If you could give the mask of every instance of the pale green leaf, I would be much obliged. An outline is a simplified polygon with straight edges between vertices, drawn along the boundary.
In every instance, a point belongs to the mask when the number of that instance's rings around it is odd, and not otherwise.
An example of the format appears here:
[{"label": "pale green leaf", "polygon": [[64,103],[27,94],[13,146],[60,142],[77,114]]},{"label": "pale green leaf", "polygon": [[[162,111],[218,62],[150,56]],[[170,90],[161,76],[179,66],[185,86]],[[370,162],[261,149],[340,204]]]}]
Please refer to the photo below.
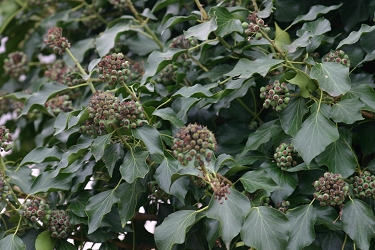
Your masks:
[{"label": "pale green leaf", "polygon": [[47,171],[42,173],[34,180],[29,193],[34,194],[44,192],[62,190],[69,190],[71,187],[72,180],[74,176],[73,175],[72,173],[59,173],[56,177],[56,174],[52,171]]},{"label": "pale green leaf", "polygon": [[174,16],[168,19],[164,26],[163,30],[161,32],[162,35],[165,31],[167,29],[174,26],[176,24],[184,22],[189,21],[197,20],[197,17],[193,15],[189,15],[191,16]]},{"label": "pale green leaf", "polygon": [[93,154],[95,158],[96,161],[98,161],[103,157],[106,146],[109,144],[112,136],[112,134],[105,134],[107,135],[98,136],[92,143],[91,150],[90,150]]},{"label": "pale green leaf", "polygon": [[216,16],[216,20],[217,24],[218,27],[216,31],[217,35],[223,37],[233,32],[243,32],[243,29],[241,25],[241,21],[237,18],[234,17],[226,8],[218,6],[215,6],[210,9],[209,14],[212,15]]},{"label": "pale green leaf", "polygon": [[147,151],[141,151],[137,149],[132,149],[126,153],[123,163],[120,166],[120,172],[122,176],[123,179],[129,183],[133,183],[135,179],[139,178],[143,178],[149,171],[149,167],[147,163],[146,164],[146,160],[149,154]]},{"label": "pale green leaf", "polygon": [[309,31],[313,37],[317,36],[322,35],[331,30],[331,26],[329,21],[327,19],[321,18],[311,22],[304,23],[301,29],[297,30],[297,36],[301,37],[306,31]]},{"label": "pale green leaf", "polygon": [[358,97],[365,105],[366,106],[362,109],[367,110],[375,112],[375,92],[372,87],[366,84],[359,84],[357,85],[353,85],[353,86],[349,92],[342,98],[345,99],[350,99]]},{"label": "pale green leaf", "polygon": [[55,243],[56,243],[56,239],[52,239],[51,236],[51,232],[49,231],[44,231],[38,235],[35,242],[35,250],[50,250],[54,249]]},{"label": "pale green leaf", "polygon": [[121,33],[129,30],[130,28],[130,23],[118,22],[113,26],[109,28],[108,28],[103,32],[101,34],[95,41],[96,44],[96,48],[100,57],[102,57],[108,54],[111,48],[113,48],[115,44],[116,39],[119,35]]},{"label": "pale green leaf", "polygon": [[304,74],[299,71],[298,71],[296,75],[291,79],[287,80],[288,82],[299,86],[300,90],[300,95],[305,98],[308,98],[310,95],[310,87],[311,89],[310,85],[315,86],[315,82],[314,84],[311,79],[305,74]]},{"label": "pale green leaf", "polygon": [[260,74],[261,76],[265,77],[265,76],[273,66],[277,65],[283,62],[283,60],[278,60],[267,57],[262,57],[252,61],[250,60],[245,58],[241,58],[232,71],[229,72],[224,75],[229,76],[242,78],[246,78],[246,79],[251,77],[256,73]]},{"label": "pale green leaf", "polygon": [[171,122],[171,124],[177,128],[180,128],[184,126],[184,124],[177,116],[177,115],[174,110],[168,107],[167,108],[155,110],[153,113],[153,115],[157,116],[163,119],[163,120],[167,120]]},{"label": "pale green leaf", "polygon": [[29,163],[38,163],[52,161],[60,160],[62,155],[63,155],[63,151],[54,145],[53,147],[49,148],[43,147],[39,147],[34,149],[26,155],[22,161],[21,160],[20,166],[22,166]]}]

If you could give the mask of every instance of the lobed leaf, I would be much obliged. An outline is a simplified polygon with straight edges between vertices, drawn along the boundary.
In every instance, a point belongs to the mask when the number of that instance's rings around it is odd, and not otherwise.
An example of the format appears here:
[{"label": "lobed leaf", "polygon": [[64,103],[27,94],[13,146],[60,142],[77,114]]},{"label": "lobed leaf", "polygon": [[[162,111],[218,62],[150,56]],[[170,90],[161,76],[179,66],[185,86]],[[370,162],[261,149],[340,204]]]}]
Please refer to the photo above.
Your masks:
[{"label": "lobed leaf", "polygon": [[267,57],[263,57],[257,59],[253,61],[250,60],[245,58],[241,58],[235,66],[233,70],[225,74],[227,76],[237,77],[242,78],[246,78],[246,79],[251,77],[256,73],[260,74],[261,76],[265,77],[265,76],[271,68],[283,62],[285,60],[278,60]]},{"label": "lobed leaf", "polygon": [[234,32],[238,32],[242,33],[243,29],[241,25],[241,21],[237,18],[234,17],[226,8],[219,6],[215,6],[210,9],[208,14],[216,17],[216,21],[218,28],[217,26],[216,33],[217,35],[223,37]]},{"label": "lobed leaf", "polygon": [[291,98],[291,100],[287,107],[284,111],[280,112],[279,111],[279,115],[281,126],[286,134],[293,136],[295,136],[299,129],[302,123],[304,115],[308,112],[308,109],[305,103],[305,99],[301,97],[296,97],[298,98]]},{"label": "lobed leaf", "polygon": [[5,237],[0,240],[0,249],[13,250],[24,250],[26,249],[26,245],[23,242],[17,235],[13,234],[9,234],[9,235]]},{"label": "lobed leaf", "polygon": [[146,160],[149,154],[149,152],[136,149],[132,149],[126,153],[123,163],[120,166],[120,172],[122,176],[123,179],[129,183],[133,183],[137,178],[143,178],[149,171],[149,167],[147,163],[146,164]]},{"label": "lobed leaf", "polygon": [[145,144],[146,147],[150,153],[151,154],[158,154],[163,155],[163,150],[162,142],[161,140],[159,131],[153,127],[147,124],[145,124],[140,127],[135,128],[137,129],[132,129],[132,135],[136,138],[142,140]]},{"label": "lobed leaf", "polygon": [[315,20],[318,16],[320,14],[325,14],[333,10],[335,10],[339,8],[343,4],[338,4],[340,5],[334,5],[327,7],[328,6],[318,5],[313,6],[310,8],[308,13],[304,15],[300,15],[293,21],[291,25],[293,25],[302,21],[310,21]]},{"label": "lobed leaf", "polygon": [[246,191],[250,193],[254,193],[256,190],[260,190],[260,189],[272,192],[280,188],[278,186],[272,179],[265,170],[261,169],[253,171],[250,171],[241,176],[240,180]]}]

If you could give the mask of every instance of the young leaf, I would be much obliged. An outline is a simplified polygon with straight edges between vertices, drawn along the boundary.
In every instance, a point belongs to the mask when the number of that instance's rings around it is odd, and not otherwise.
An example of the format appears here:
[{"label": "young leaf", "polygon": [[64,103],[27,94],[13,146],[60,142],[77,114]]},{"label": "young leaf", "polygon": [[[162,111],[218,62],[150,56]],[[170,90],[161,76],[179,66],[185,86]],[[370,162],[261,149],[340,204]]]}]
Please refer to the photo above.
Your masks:
[{"label": "young leaf", "polygon": [[327,118],[320,112],[314,112],[304,121],[300,129],[295,136],[292,141],[295,148],[301,156],[307,165],[309,165],[312,159],[325,150],[328,145],[335,141],[339,138],[339,134],[336,126]]},{"label": "young leaf", "polygon": [[250,171],[244,174],[240,179],[240,180],[246,191],[250,192],[248,193],[253,193],[257,190],[262,189],[271,192],[276,190],[279,189],[278,185],[269,177],[267,172],[262,169],[258,169],[260,170]]},{"label": "young leaf", "polygon": [[316,212],[315,214],[314,207],[310,204],[306,204],[308,205],[303,205],[288,211],[287,216],[290,222],[290,239],[288,243],[288,249],[295,250],[303,249],[303,247],[310,245],[314,241],[315,237],[315,232],[314,225],[317,219]]},{"label": "young leaf", "polygon": [[284,51],[286,51],[285,47],[283,46],[288,45],[291,43],[291,42],[289,34],[285,31],[280,28],[276,22],[275,23],[275,40],[274,38],[275,44],[279,50]]},{"label": "young leaf", "polygon": [[307,98],[310,96],[309,85],[315,85],[315,84],[307,75],[302,73],[298,71],[296,75],[291,79],[287,80],[287,81],[291,83],[299,86],[300,90],[300,94],[302,97]]},{"label": "young leaf", "polygon": [[265,206],[261,206],[257,207],[253,207],[247,215],[245,219],[244,224],[241,230],[241,237],[246,245],[258,249],[267,250],[282,249],[286,249],[287,243],[289,238],[287,233],[286,233],[289,229],[289,224],[288,220],[284,214],[276,209]]},{"label": "young leaf", "polygon": [[301,126],[304,115],[308,112],[308,108],[307,108],[305,103],[305,99],[301,97],[296,97],[298,98],[291,98],[291,100],[286,109],[279,113],[280,120],[281,126],[286,134],[293,136],[295,136]]},{"label": "young leaf", "polygon": [[191,210],[182,210],[171,214],[163,221],[163,223],[155,228],[155,240],[156,246],[160,249],[170,250],[176,244],[182,244],[185,240],[185,235],[196,221],[197,211]]},{"label": "young leaf", "polygon": [[262,57],[252,61],[250,60],[245,58],[241,58],[235,66],[233,70],[225,74],[227,76],[237,77],[242,78],[249,78],[255,74],[256,72],[264,77],[265,77],[269,70],[274,66],[279,64],[283,62],[285,60],[278,60],[267,57]]},{"label": "young leaf", "polygon": [[357,199],[352,199],[346,203],[342,211],[342,217],[343,229],[360,249],[370,249],[370,240],[374,237],[375,227],[375,217],[372,209],[369,205],[362,201]]},{"label": "young leaf", "polygon": [[132,149],[126,153],[123,163],[120,166],[120,172],[122,176],[123,179],[129,183],[133,183],[135,179],[139,178],[143,178],[149,171],[149,167],[147,163],[146,164],[146,160],[149,154],[147,151],[141,151],[137,149]]},{"label": "young leaf", "polygon": [[337,49],[341,48],[343,45],[347,45],[356,43],[360,38],[363,33],[368,33],[373,31],[374,29],[375,31],[375,26],[369,26],[366,24],[362,24],[360,29],[357,31],[353,31],[349,34],[347,38],[343,39],[338,45],[336,48]]},{"label": "young leaf", "polygon": [[7,236],[0,240],[0,249],[13,250],[25,250],[26,248],[25,244],[23,242],[18,236],[14,234],[11,234]]},{"label": "young leaf", "polygon": [[56,243],[56,239],[52,239],[51,236],[51,232],[47,230],[48,231],[44,231],[37,236],[35,244],[35,250],[49,250],[54,249],[55,243]]},{"label": "young leaf", "polygon": [[230,249],[230,243],[233,238],[237,236],[241,229],[245,216],[250,208],[250,203],[247,197],[241,193],[236,190],[229,188],[230,193],[227,195],[227,199],[222,199],[222,204],[217,200],[215,198],[211,198],[208,210],[206,216],[213,219],[220,221],[220,232],[219,234],[223,240],[227,248]]},{"label": "young leaf", "polygon": [[160,134],[157,129],[154,128],[146,124],[142,126],[132,130],[132,135],[136,138],[142,140],[145,144],[150,154],[158,154],[163,155],[163,148],[160,136]]},{"label": "young leaf", "polygon": [[299,15],[292,23],[291,25],[293,25],[302,21],[311,21],[315,20],[318,16],[320,14],[325,14],[333,10],[335,10],[339,8],[342,4],[338,4],[340,5],[332,5],[327,7],[327,6],[320,5],[312,6],[307,14],[303,15]]}]

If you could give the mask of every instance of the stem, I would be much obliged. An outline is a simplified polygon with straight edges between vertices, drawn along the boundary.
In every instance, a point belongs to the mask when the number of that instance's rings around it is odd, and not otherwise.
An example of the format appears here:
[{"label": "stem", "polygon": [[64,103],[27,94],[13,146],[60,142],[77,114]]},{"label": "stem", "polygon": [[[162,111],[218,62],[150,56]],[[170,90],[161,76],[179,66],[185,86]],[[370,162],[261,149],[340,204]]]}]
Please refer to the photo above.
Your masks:
[{"label": "stem", "polygon": [[187,56],[192,59],[200,68],[206,72],[210,71],[196,59],[192,56],[190,55]]},{"label": "stem", "polygon": [[253,8],[254,6],[254,11],[259,11],[258,4],[257,6],[256,0],[252,0]]},{"label": "stem", "polygon": [[345,248],[346,243],[347,239],[347,234],[345,234],[344,240],[341,250],[344,250]]},{"label": "stem", "polygon": [[213,42],[218,41],[218,37],[217,37],[214,39],[205,41],[195,46],[188,49],[187,50],[189,51],[193,51],[202,46],[205,44],[207,44]]},{"label": "stem", "polygon": [[220,82],[218,85],[220,85],[224,84],[233,78],[234,77],[228,77],[228,78]]},{"label": "stem", "polygon": [[208,16],[206,12],[202,6],[202,4],[198,1],[200,0],[195,0],[195,2],[197,6],[201,13],[201,20],[204,21],[208,20]]},{"label": "stem", "polygon": [[322,102],[323,92],[324,91],[320,90],[320,98],[318,107],[317,112],[321,111],[320,110],[321,104]]},{"label": "stem", "polygon": [[157,44],[162,51],[164,48],[161,42],[160,41],[148,26],[146,22],[144,27],[147,32],[150,36],[152,36],[153,39]]},{"label": "stem", "polygon": [[113,124],[113,126],[119,137],[125,146],[130,150],[132,150],[132,147],[129,145],[124,137],[119,131],[118,126],[117,128],[116,124]]}]

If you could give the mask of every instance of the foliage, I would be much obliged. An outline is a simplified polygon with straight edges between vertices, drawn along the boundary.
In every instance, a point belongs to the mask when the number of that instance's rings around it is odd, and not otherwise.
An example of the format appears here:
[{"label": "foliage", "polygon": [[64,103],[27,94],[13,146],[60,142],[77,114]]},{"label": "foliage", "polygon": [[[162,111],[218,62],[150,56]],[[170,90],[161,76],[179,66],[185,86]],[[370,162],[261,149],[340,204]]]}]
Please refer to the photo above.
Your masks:
[{"label": "foliage", "polygon": [[[373,79],[375,52],[374,1],[300,1],[294,0],[198,1],[155,0],[151,1],[111,0],[2,0],[0,4],[0,38],[6,51],[0,55],[0,117],[0,146],[2,153],[0,160],[0,249],[18,250],[83,249],[93,243],[101,243],[100,249],[355,249],[375,249],[375,159],[375,84]],[[146,221],[154,221],[157,227],[150,232],[146,230]],[[46,62],[41,59],[51,54],[56,57]]]}]

